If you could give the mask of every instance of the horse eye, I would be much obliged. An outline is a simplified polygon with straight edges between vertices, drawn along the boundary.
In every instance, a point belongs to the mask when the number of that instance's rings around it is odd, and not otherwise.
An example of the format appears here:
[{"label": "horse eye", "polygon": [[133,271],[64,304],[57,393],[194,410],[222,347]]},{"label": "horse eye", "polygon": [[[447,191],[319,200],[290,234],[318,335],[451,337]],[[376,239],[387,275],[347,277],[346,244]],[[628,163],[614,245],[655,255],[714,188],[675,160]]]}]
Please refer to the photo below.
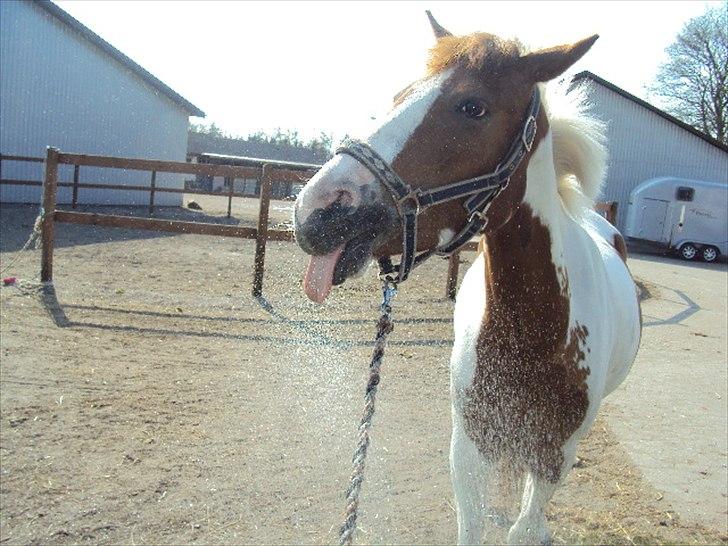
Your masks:
[{"label": "horse eye", "polygon": [[468,117],[474,119],[478,119],[483,117],[487,112],[485,106],[480,102],[476,100],[467,100],[459,106],[458,110],[464,114]]}]

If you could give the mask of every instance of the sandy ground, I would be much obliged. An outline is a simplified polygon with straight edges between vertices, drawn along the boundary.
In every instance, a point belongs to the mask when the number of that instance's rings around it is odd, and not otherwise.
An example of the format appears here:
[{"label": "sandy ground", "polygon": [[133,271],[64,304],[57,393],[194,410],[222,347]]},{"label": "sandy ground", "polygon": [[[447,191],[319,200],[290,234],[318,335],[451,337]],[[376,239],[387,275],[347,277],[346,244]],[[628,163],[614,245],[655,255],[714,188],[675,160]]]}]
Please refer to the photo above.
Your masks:
[{"label": "sandy ground", "polygon": [[[10,272],[24,282],[0,289],[0,541],[4,543],[329,543],[337,540],[379,298],[377,283],[371,274],[340,287],[325,305],[313,306],[301,295],[300,280],[305,258],[291,243],[269,243],[263,303],[251,298],[253,241],[200,236],[183,236],[60,225],[55,264],[55,297],[43,294],[30,283],[38,270],[38,251],[28,251]],[[726,264],[706,266],[648,257],[631,259],[632,271],[656,285],[653,296],[644,303],[647,324],[642,349],[629,380],[608,401],[590,436],[579,446],[580,461],[554,499],[548,515],[556,543],[726,543],[726,288]],[[449,416],[448,358],[452,336],[452,303],[443,298],[446,262],[434,259],[417,271],[395,302],[396,328],[386,355],[361,509],[359,543],[452,543],[457,536],[448,473]],[[0,209],[0,261],[3,267],[16,257],[36,213],[25,206]],[[204,212],[162,211],[158,214],[216,220],[225,203],[204,202]],[[253,225],[256,200],[235,204],[233,221]],[[274,203],[272,224],[287,221],[289,203]],[[491,539],[497,542],[503,531],[495,528]]]},{"label": "sandy ground", "polygon": [[606,402],[611,428],[649,481],[680,507],[683,516],[725,529],[727,524],[728,486],[727,450],[728,446],[728,406],[727,341],[728,277],[725,264],[683,263],[670,258],[644,255],[631,261],[630,266],[635,277],[648,280],[652,298],[644,304],[644,334],[638,359],[628,379]]}]

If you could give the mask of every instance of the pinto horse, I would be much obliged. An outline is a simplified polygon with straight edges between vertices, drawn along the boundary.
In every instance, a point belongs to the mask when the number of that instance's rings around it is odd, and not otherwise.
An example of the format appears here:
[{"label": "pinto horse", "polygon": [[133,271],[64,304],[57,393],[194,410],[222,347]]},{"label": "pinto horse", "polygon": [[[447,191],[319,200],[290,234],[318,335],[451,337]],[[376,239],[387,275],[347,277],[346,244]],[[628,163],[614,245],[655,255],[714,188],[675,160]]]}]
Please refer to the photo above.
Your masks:
[{"label": "pinto horse", "polygon": [[332,288],[363,269],[372,258],[403,254],[396,280],[403,281],[417,262],[415,251],[447,253],[475,232],[481,233],[478,257],[465,275],[457,296],[454,321],[455,339],[451,358],[452,434],[450,458],[460,544],[481,542],[489,512],[488,489],[503,463],[522,472],[524,488],[519,515],[507,534],[510,543],[538,543],[550,540],[545,517],[546,505],[574,463],[577,444],[590,428],[603,398],[623,381],[635,358],[642,330],[637,290],[627,268],[624,242],[618,231],[591,209],[605,174],[604,126],[585,115],[577,91],[546,97],[545,83],[558,77],[590,49],[597,35],[572,44],[527,53],[519,43],[481,32],[457,38],[429,17],[437,40],[430,54],[426,75],[396,95],[393,109],[376,131],[354,145],[347,145],[310,180],[298,197],[294,213],[296,240],[310,258],[304,281],[304,290],[311,300],[323,302]]}]

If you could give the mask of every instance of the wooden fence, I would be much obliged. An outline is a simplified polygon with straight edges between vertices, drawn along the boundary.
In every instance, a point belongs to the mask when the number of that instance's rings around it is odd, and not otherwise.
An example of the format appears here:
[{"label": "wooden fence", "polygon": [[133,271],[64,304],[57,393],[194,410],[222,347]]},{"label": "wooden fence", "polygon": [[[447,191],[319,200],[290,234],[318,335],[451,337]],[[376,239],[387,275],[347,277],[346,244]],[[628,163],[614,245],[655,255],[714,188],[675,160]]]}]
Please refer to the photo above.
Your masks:
[{"label": "wooden fence", "polygon": [[[48,147],[46,159],[23,156],[0,155],[0,178],[2,161],[45,162],[44,181],[12,179],[0,179],[0,184],[9,185],[43,186],[42,206],[45,213],[41,228],[42,253],[41,258],[41,280],[45,282],[52,281],[53,273],[54,235],[56,222],[104,226],[109,227],[256,239],[254,263],[253,295],[258,296],[262,295],[266,240],[293,241],[293,231],[268,229],[271,184],[275,181],[302,183],[308,180],[318,167],[307,164],[258,160],[256,165],[241,166],[202,164],[63,153],[57,149]],[[247,197],[233,191],[235,179],[258,179],[261,189],[257,228],[196,222],[135,217],[57,210],[56,205],[57,187],[72,187],[72,209],[77,207],[79,190],[86,188],[149,192],[149,210],[153,213],[155,193],[165,192],[220,196],[219,193],[156,186],[157,173],[175,173],[225,177],[229,179],[231,189],[228,193],[228,218],[231,212],[232,197]],[[150,175],[150,186],[115,184],[82,183],[78,180],[81,166],[147,171]],[[58,167],[65,164],[74,166],[73,182],[58,182]]]},{"label": "wooden fence", "polygon": [[[268,219],[273,181],[305,183],[320,166],[259,159],[248,159],[245,166],[191,163],[63,153],[49,146],[46,158],[11,155],[0,155],[0,185],[43,186],[42,206],[45,213],[41,229],[42,252],[41,261],[41,281],[52,281],[53,273],[54,236],[56,222],[109,227],[255,239],[254,273],[252,292],[255,297],[262,295],[266,240],[294,241],[293,231],[268,229]],[[153,213],[155,193],[163,192],[221,196],[220,193],[189,189],[160,187],[156,186],[156,177],[159,172],[225,177],[229,183],[227,216],[231,217],[232,197],[252,197],[245,194],[234,192],[234,179],[257,179],[260,185],[260,201],[257,228],[207,223],[56,210],[57,187],[72,187],[71,209],[77,208],[79,190],[85,188],[149,192],[149,212]],[[82,183],[78,180],[81,166],[147,171],[151,174],[149,186],[117,184]],[[44,181],[17,179],[2,179],[2,160],[45,163]],[[446,298],[455,299],[461,252],[477,250],[478,242],[472,241],[450,257],[445,288]],[[595,209],[614,225],[616,217],[617,202],[597,203]],[[58,182],[58,165],[74,165],[73,182]]]}]

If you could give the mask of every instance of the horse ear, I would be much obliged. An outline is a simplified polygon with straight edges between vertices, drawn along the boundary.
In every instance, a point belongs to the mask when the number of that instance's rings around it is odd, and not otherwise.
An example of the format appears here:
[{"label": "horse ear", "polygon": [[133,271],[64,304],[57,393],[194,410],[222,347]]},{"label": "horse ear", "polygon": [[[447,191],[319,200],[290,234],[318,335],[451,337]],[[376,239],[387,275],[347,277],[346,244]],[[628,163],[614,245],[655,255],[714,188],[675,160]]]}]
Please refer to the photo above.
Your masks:
[{"label": "horse ear", "polygon": [[539,82],[545,82],[554,79],[563,73],[584,55],[591,47],[599,37],[597,34],[590,37],[570,45],[563,45],[537,51],[524,55],[521,59],[524,71],[531,76],[534,81]]},{"label": "horse ear", "polygon": [[439,24],[435,19],[429,10],[426,10],[426,13],[435,35],[436,39],[440,39],[447,36],[452,36],[452,33],[448,31]]}]

